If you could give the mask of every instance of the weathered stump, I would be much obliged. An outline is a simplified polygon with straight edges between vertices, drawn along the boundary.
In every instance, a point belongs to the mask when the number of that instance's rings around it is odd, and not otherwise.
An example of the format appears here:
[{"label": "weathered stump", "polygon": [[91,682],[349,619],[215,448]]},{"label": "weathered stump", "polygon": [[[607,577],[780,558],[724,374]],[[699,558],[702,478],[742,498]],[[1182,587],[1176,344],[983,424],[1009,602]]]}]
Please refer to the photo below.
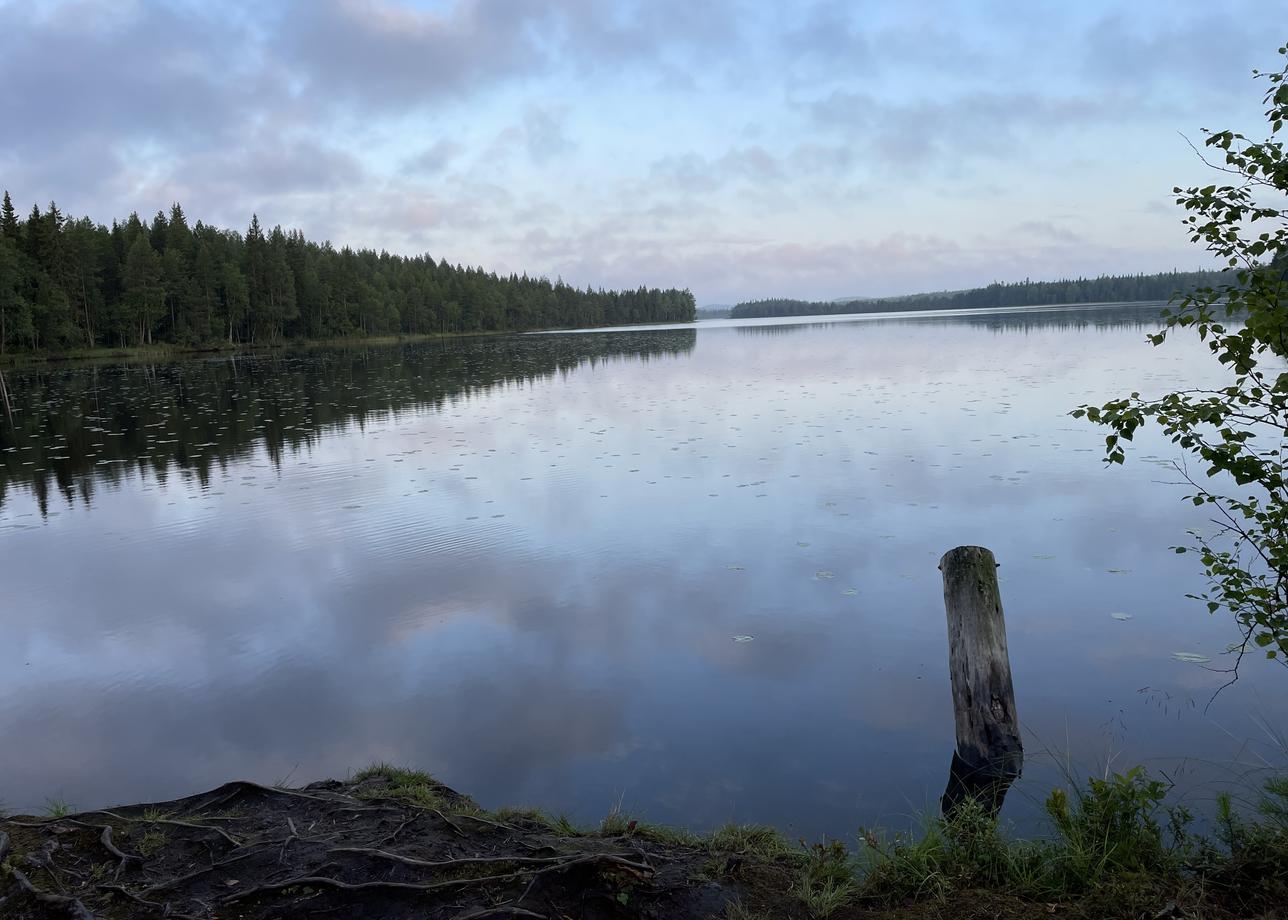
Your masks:
[{"label": "weathered stump", "polygon": [[967,798],[973,798],[995,815],[1013,781],[1021,775],[1023,755],[994,556],[987,548],[963,545],[947,552],[940,561],[948,626],[949,662],[955,716],[956,742],[947,788],[940,802],[943,813],[948,814]]}]

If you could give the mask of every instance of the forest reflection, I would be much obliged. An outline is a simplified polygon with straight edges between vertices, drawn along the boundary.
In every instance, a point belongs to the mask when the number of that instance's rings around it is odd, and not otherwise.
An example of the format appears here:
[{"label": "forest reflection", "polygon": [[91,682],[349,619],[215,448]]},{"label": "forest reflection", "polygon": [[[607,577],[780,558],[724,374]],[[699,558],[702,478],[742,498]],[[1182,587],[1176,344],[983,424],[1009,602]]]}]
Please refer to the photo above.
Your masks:
[{"label": "forest reflection", "polygon": [[44,516],[53,495],[90,504],[96,488],[115,485],[135,473],[163,481],[177,469],[207,489],[212,474],[262,448],[276,467],[286,455],[313,444],[327,430],[342,430],[382,414],[432,410],[505,386],[521,386],[610,361],[644,362],[691,353],[697,336],[693,329],[586,335],[511,336],[435,341],[397,346],[316,349],[158,364],[121,364],[27,369],[7,375],[15,409],[11,422],[0,421],[0,509],[14,488],[29,489]]},{"label": "forest reflection", "polygon": [[925,316],[902,314],[880,317],[858,314],[842,316],[820,315],[813,323],[804,317],[792,317],[792,322],[764,322],[734,327],[739,335],[750,337],[769,337],[790,335],[810,328],[857,324],[870,327],[907,326],[914,324],[938,328],[981,328],[1001,332],[1028,332],[1037,329],[1063,331],[1089,329],[1136,329],[1154,331],[1159,327],[1159,314],[1165,305],[1161,303],[1106,305],[1072,309],[1067,307],[974,313],[941,311]]}]

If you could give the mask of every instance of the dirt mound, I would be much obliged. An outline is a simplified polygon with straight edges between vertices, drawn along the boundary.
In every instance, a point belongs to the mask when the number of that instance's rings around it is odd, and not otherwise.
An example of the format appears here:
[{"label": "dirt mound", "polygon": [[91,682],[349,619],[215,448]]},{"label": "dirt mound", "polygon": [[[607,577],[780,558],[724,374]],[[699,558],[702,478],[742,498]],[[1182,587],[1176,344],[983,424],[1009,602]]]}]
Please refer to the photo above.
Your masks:
[{"label": "dirt mound", "polygon": [[700,846],[665,845],[631,836],[563,835],[543,819],[520,816],[505,821],[483,814],[470,799],[442,786],[418,787],[413,802],[397,784],[379,775],[356,783],[322,782],[295,791],[236,781],[205,794],[169,802],[44,819],[16,818],[0,822],[9,864],[7,878],[0,879],[0,915],[7,918],[64,917],[280,918],[284,917],[395,918],[576,917],[720,917],[738,892],[702,877],[706,854]]}]

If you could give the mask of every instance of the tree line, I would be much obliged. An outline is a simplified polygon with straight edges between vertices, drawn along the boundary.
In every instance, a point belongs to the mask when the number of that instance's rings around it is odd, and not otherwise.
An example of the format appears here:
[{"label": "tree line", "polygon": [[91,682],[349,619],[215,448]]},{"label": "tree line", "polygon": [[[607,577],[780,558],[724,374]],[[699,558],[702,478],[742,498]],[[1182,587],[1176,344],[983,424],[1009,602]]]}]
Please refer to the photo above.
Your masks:
[{"label": "tree line", "polygon": [[731,316],[735,318],[840,314],[910,310],[961,309],[1122,302],[1168,301],[1173,297],[1229,280],[1227,273],[1215,271],[1172,271],[1154,274],[1113,275],[1042,282],[1027,280],[1011,283],[994,282],[988,286],[960,291],[917,294],[899,297],[820,302],[780,298],[742,302],[733,308]]},{"label": "tree line", "polygon": [[0,210],[0,353],[163,343],[192,347],[220,344],[276,344],[292,339],[327,339],[369,335],[504,331],[694,320],[695,302],[689,290],[645,288],[623,291],[579,289],[558,281],[513,274],[505,276],[424,256],[408,257],[308,241],[299,230],[265,229],[254,215],[245,234],[189,221],[179,203],[145,223],[136,213],[110,226],[64,215],[52,201],[45,211],[34,205],[27,219],[19,217],[6,190]]}]

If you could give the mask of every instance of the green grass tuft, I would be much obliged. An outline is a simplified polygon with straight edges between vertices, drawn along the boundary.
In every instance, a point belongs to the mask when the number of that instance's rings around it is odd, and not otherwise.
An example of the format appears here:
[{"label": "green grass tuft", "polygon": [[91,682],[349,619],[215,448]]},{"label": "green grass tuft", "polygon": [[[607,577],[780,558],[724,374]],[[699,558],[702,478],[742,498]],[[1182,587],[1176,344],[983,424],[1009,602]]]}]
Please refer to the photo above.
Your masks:
[{"label": "green grass tuft", "polygon": [[384,763],[377,763],[358,771],[353,777],[352,781],[359,784],[382,779],[383,784],[357,790],[357,797],[364,799],[392,799],[413,806],[440,810],[448,807],[449,803],[442,793],[443,786],[423,771],[400,768]]},{"label": "green grass tuft", "polygon": [[636,838],[666,845],[677,846],[697,846],[702,842],[700,837],[684,829],[650,823],[636,818],[624,812],[617,806],[602,820],[599,832],[602,836]]},{"label": "green grass tuft", "polygon": [[722,916],[722,920],[772,920],[766,915],[759,912],[753,912],[744,905],[740,899],[736,899],[726,902]]},{"label": "green grass tuft", "polygon": [[858,893],[858,885],[850,856],[844,844],[838,840],[814,845],[807,848],[798,879],[792,890],[792,894],[801,900],[813,917],[826,918],[843,906],[852,902]]},{"label": "green grass tuft", "polygon": [[708,848],[714,853],[729,854],[770,859],[778,857],[793,855],[795,852],[775,828],[763,825],[743,825],[727,824],[711,834],[707,841]]},{"label": "green grass tuft", "polygon": [[376,762],[354,774],[351,780],[355,783],[360,783],[372,779],[384,779],[392,783],[411,785],[432,784],[436,782],[429,774],[423,771],[400,768],[384,762]]},{"label": "green grass tuft", "polygon": [[144,834],[137,845],[137,849],[140,854],[144,856],[148,856],[162,848],[165,844],[167,840],[166,834],[158,829],[154,828],[149,828]]},{"label": "green grass tuft", "polygon": [[585,836],[587,832],[572,822],[566,814],[560,813],[549,822],[551,829],[557,836],[564,837],[574,837]]},{"label": "green grass tuft", "polygon": [[523,821],[549,825],[554,821],[548,814],[537,808],[506,806],[491,813],[496,820],[506,823],[514,823]]},{"label": "green grass tuft", "polygon": [[60,818],[69,815],[73,812],[72,806],[66,801],[56,798],[46,798],[45,814],[54,818]]}]

